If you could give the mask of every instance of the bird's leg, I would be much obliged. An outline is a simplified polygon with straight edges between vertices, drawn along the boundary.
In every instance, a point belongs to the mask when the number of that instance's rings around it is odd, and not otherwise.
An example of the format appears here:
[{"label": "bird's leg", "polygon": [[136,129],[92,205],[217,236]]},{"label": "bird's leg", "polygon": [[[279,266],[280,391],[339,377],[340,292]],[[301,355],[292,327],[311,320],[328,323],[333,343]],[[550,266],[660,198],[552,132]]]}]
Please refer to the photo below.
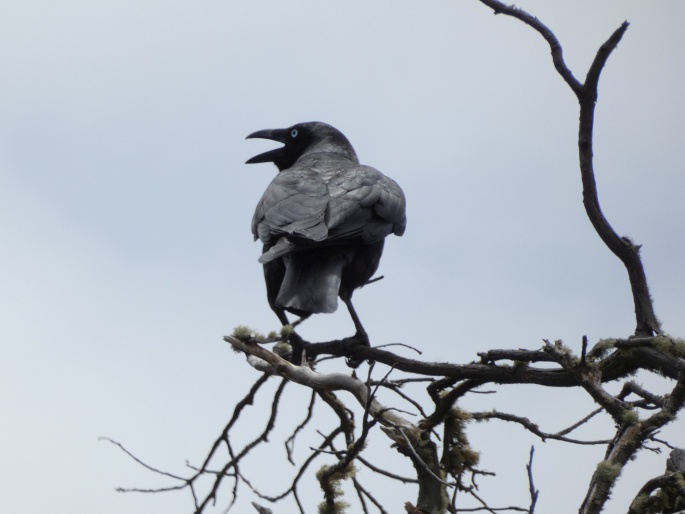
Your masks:
[{"label": "bird's leg", "polygon": [[283,326],[289,325],[290,323],[288,318],[284,310],[276,306],[275,304],[270,305],[273,311],[276,315]]},{"label": "bird's leg", "polygon": [[355,326],[356,332],[355,337],[366,340],[366,344],[368,345],[368,336],[351,302],[351,298],[347,297],[343,297],[341,298],[346,305]]},{"label": "bird's leg", "polygon": [[293,329],[309,318],[312,315],[310,314],[307,314],[303,315],[297,320],[290,325],[294,328]]},{"label": "bird's leg", "polygon": [[[352,340],[357,344],[363,345],[369,347],[370,343],[368,335],[363,326],[353,306],[350,296],[345,295],[341,295],[341,298],[347,307],[356,329],[356,333]],[[356,368],[361,364],[361,360],[356,358],[349,357],[345,360],[349,367]]]}]

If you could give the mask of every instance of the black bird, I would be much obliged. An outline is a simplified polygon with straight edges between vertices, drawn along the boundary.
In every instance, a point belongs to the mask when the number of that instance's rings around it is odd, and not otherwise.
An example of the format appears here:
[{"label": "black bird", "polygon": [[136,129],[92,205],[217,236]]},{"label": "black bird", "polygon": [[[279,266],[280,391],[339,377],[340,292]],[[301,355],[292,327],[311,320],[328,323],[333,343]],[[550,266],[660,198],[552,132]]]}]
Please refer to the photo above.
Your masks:
[{"label": "black bird", "polygon": [[346,305],[356,328],[356,336],[368,345],[368,337],[351,302],[353,291],[367,284],[378,268],[385,239],[389,234],[402,235],[406,228],[405,196],[397,183],[374,168],[360,164],[354,149],[346,137],[332,126],[319,122],[306,122],[284,129],[261,130],[246,137],[279,141],[283,146],[250,158],[247,163],[274,162],[279,172],[264,193],[256,208],[252,222],[252,234],[263,243],[263,252],[259,260],[263,265],[269,304],[283,325],[289,324],[285,310],[304,318],[314,313],[329,313],[336,310],[338,295]]}]

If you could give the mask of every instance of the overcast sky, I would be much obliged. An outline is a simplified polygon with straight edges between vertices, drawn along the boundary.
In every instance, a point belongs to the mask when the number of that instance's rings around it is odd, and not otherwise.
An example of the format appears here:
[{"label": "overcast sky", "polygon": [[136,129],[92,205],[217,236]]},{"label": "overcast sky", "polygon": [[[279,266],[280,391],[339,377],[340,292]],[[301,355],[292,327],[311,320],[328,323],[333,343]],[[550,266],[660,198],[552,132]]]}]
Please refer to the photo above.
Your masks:
[{"label": "overcast sky", "polygon": [[[0,309],[2,319],[0,377],[0,511],[10,513],[185,514],[193,511],[188,493],[149,496],[118,494],[113,488],[167,485],[97,437],[112,436],[155,467],[184,474],[186,459],[198,465],[257,374],[221,338],[239,324],[269,331],[279,325],[266,301],[257,245],[249,232],[254,206],[276,170],[268,164],[244,166],[244,160],[274,145],[243,138],[252,131],[314,120],[329,122],[348,135],[362,161],[397,179],[408,197],[408,227],[404,238],[389,238],[380,271],[386,279],[357,292],[355,305],[374,343],[405,342],[421,349],[425,360],[473,361],[477,352],[493,348],[539,348],[543,338],[560,339],[579,350],[581,338],[627,337],[635,326],[626,272],[595,234],[583,211],[576,148],[577,106],[574,96],[553,68],[545,40],[517,20],[495,15],[476,0],[290,1],[86,1],[4,0],[0,9]],[[681,0],[557,2],[522,0],[516,4],[542,19],[560,38],[569,67],[581,81],[598,47],[626,18],[632,24],[602,74],[596,120],[596,169],[601,205],[616,231],[639,242],[658,315],[668,333],[685,336],[685,236],[684,223],[685,5]],[[535,443],[539,512],[576,512],[603,447],[570,448],[529,438],[517,427],[494,424],[473,426],[469,433],[486,469],[498,472],[498,479],[482,480],[482,494],[496,506],[528,504],[525,466],[530,445]],[[473,410],[497,409],[529,416],[550,432],[566,427],[594,408],[582,392],[517,387],[492,395],[469,396],[463,405]],[[663,472],[665,456],[643,451],[622,477],[608,513],[624,512],[633,494],[646,479]],[[317,316],[301,327],[306,339],[320,340],[351,335],[353,327],[344,309],[336,314]],[[377,490],[393,513],[416,497],[410,489],[381,484]],[[290,385],[286,404],[294,421],[302,418],[308,395]],[[587,430],[587,438],[605,438],[613,432],[606,420]],[[260,488],[272,494],[283,489],[262,467]],[[685,446],[683,426],[663,431],[675,445]],[[236,512],[250,512],[254,495],[245,487]],[[251,436],[263,417],[254,406],[244,432]],[[304,498],[313,513],[321,494],[310,484]],[[398,473],[411,474],[408,460],[396,458]],[[281,445],[261,463],[285,459]],[[291,502],[273,507],[276,514],[294,512]],[[665,393],[659,382],[647,376],[641,380]]]}]

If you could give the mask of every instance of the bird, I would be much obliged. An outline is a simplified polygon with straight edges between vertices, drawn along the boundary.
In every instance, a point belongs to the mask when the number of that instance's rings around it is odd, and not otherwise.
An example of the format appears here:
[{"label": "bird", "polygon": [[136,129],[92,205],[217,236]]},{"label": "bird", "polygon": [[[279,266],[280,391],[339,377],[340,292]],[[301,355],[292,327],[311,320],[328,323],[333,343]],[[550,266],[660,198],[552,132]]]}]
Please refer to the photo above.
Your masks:
[{"label": "bird", "polygon": [[385,239],[390,234],[403,236],[406,226],[406,198],[397,182],[372,167],[361,164],[351,143],[339,130],[323,122],[304,122],[287,128],[262,130],[249,134],[246,139],[267,139],[282,143],[281,147],[260,154],[247,160],[246,164],[272,162],[278,169],[278,173],[268,186],[256,207],[252,221],[252,235],[264,245],[259,260],[263,267],[269,305],[283,325],[289,325],[288,312],[305,319],[314,313],[330,313],[336,311],[338,296],[346,305],[355,327],[355,337],[368,346],[369,338],[352,303],[353,292],[369,282],[379,266]]}]

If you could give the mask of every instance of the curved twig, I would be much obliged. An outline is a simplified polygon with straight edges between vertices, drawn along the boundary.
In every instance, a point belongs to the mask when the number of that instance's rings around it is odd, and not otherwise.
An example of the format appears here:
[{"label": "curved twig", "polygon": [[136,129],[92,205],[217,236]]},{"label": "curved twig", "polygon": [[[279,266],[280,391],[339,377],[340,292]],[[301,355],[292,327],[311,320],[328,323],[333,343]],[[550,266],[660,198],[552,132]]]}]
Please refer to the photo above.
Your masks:
[{"label": "curved twig", "polygon": [[541,431],[536,423],[531,422],[528,418],[500,412],[494,410],[487,412],[475,412],[469,413],[470,418],[476,421],[484,420],[497,419],[504,421],[517,423],[533,434],[539,437],[543,442],[549,439],[575,444],[584,445],[605,445],[611,442],[610,440],[602,440],[586,441],[565,437],[564,435],[548,433]]},{"label": "curved twig", "polygon": [[639,255],[640,245],[636,245],[628,237],[619,237],[606,219],[600,208],[593,168],[593,136],[594,114],[598,93],[598,83],[600,75],[609,57],[624,35],[629,25],[627,21],[622,23],[599,49],[589,69],[584,84],[580,84],[575,78],[564,62],[561,45],[550,29],[536,18],[514,6],[508,6],[496,0],[479,0],[484,4],[493,9],[496,14],[503,14],[519,19],[537,31],[549,43],[555,68],[576,95],[580,106],[580,116],[578,140],[580,168],[583,187],[583,201],[587,215],[596,231],[604,243],[622,262],[627,270],[634,301],[636,321],[635,335],[646,335],[661,334],[661,328],[655,314],[642,262]]},{"label": "curved twig", "polygon": [[530,26],[543,36],[548,43],[550,47],[553,63],[558,72],[577,96],[583,88],[580,83],[574,76],[564,61],[562,48],[558,40],[551,30],[537,18],[523,10],[518,8],[514,5],[508,6],[496,0],[480,0],[480,2],[493,9],[494,14],[504,14],[518,19]]}]

